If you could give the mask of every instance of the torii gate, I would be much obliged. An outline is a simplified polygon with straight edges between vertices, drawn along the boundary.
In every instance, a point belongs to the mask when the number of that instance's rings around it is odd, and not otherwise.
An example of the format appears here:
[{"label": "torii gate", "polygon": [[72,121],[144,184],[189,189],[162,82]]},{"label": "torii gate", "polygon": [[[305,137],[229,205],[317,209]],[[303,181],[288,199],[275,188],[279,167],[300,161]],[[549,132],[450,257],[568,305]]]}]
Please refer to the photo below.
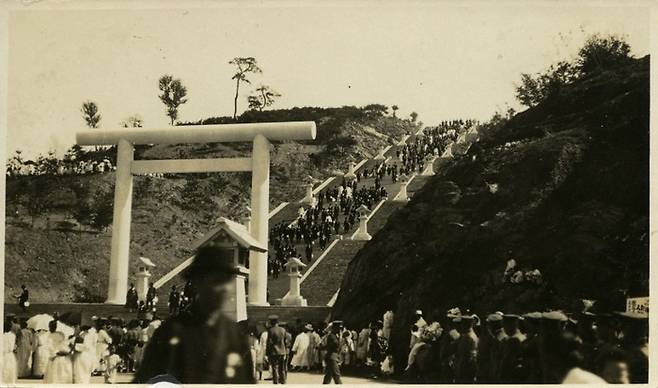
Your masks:
[{"label": "torii gate", "polygon": [[[116,182],[114,200],[110,269],[107,304],[125,304],[128,289],[130,237],[133,175],[152,173],[195,173],[252,171],[251,208],[251,235],[262,244],[268,247],[268,237],[270,141],[297,140],[314,140],[316,135],[316,126],[314,122],[280,122],[276,123],[259,123],[171,127],[163,129],[125,128],[114,130],[95,129],[78,132],[76,137],[77,143],[82,146],[99,145],[117,145]],[[253,142],[252,158],[185,159],[175,160],[134,160],[134,145],[229,142],[249,142]],[[248,302],[252,305],[267,305],[267,253],[251,251],[249,259],[249,289]]]}]

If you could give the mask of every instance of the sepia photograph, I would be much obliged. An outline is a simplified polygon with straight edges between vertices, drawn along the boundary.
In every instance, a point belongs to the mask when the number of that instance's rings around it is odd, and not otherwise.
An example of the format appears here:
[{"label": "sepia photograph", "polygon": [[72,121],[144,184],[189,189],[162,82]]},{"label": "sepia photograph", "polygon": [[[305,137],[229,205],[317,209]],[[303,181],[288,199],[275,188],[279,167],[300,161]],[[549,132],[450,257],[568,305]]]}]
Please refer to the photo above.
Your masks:
[{"label": "sepia photograph", "polygon": [[1,22],[3,127],[0,157],[3,161],[1,246],[4,280],[2,371],[0,385],[83,384],[433,384],[648,384],[658,376],[649,366],[649,331],[657,335],[655,320],[649,320],[650,268],[650,61],[653,3],[602,1],[159,1],[5,1]]}]

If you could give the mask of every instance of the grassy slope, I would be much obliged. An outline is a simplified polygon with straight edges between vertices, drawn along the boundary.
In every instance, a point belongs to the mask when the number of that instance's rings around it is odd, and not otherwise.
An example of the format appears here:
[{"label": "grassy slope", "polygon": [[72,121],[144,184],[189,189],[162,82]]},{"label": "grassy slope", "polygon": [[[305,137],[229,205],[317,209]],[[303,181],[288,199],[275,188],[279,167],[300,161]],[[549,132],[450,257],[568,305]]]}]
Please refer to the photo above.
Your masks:
[{"label": "grassy slope", "polygon": [[[21,282],[30,287],[32,300],[36,302],[62,302],[86,299],[103,299],[107,285],[111,231],[100,232],[72,230],[53,230],[54,222],[47,226],[47,217],[61,217],[75,206],[77,197],[73,188],[77,186],[90,188],[90,195],[97,191],[111,191],[114,187],[114,173],[100,175],[56,177],[19,177],[7,181],[6,263],[5,292],[8,297],[18,292]],[[193,244],[211,228],[212,221],[221,215],[238,220],[246,211],[250,195],[250,174],[219,173],[209,176],[198,174],[177,175],[169,178],[135,177],[131,247],[131,273],[136,270],[136,259],[140,256],[152,258],[157,265],[152,279],[157,279],[190,255]],[[327,153],[322,144],[299,144],[293,142],[273,145],[271,172],[270,200],[272,209],[284,201],[296,200],[304,196],[302,183],[309,174],[324,180],[335,169],[345,170],[348,160],[357,160],[376,154],[379,147],[386,144],[385,140],[348,121],[339,131],[344,135],[352,135],[357,141],[357,145],[342,152]],[[246,144],[227,145],[210,144],[206,145],[187,145],[157,146],[138,153],[140,159],[228,157],[249,154],[250,145]],[[389,118],[377,118],[366,125],[398,139],[401,133],[414,128],[411,123]],[[38,196],[57,198],[42,215],[36,218],[33,227],[21,204]],[[39,183],[39,190],[27,193],[24,187],[28,184]]]},{"label": "grassy slope", "polygon": [[[396,313],[393,344],[398,359],[405,360],[408,342],[409,316],[417,307],[436,316],[455,306],[469,308],[479,314],[497,310],[520,311],[550,307],[570,308],[576,298],[608,299],[620,304],[619,290],[627,290],[632,295],[648,295],[648,203],[649,59],[645,57],[629,66],[581,80],[545,103],[518,114],[500,130],[472,148],[465,157],[444,165],[414,197],[409,205],[393,214],[384,228],[359,253],[349,265],[333,314],[355,325],[365,324],[391,307]],[[507,258],[514,258],[522,269],[540,269],[546,281],[543,286],[503,285],[502,277]],[[486,183],[499,183],[499,191],[494,194],[489,192]],[[515,146],[504,148],[505,142],[522,141]]]}]

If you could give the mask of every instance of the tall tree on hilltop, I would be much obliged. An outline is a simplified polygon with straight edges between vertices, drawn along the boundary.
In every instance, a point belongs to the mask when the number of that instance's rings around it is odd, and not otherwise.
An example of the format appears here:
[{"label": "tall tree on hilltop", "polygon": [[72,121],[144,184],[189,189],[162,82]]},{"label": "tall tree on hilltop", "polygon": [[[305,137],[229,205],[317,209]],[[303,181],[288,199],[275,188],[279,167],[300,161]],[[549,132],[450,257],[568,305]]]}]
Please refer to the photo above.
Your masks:
[{"label": "tall tree on hilltop", "polygon": [[415,123],[418,117],[418,113],[415,112],[411,112],[410,117],[412,122]]},{"label": "tall tree on hilltop", "polygon": [[178,118],[178,107],[187,102],[186,96],[187,94],[187,89],[182,83],[180,79],[174,79],[173,76],[166,74],[159,79],[159,90],[163,92],[159,97],[166,107],[166,115],[170,118],[172,127],[174,125],[174,121]]},{"label": "tall tree on hilltop", "polygon": [[266,85],[262,85],[254,91],[252,95],[248,96],[249,108],[255,110],[263,111],[263,109],[272,105],[276,101],[274,100],[282,95],[277,92]]},{"label": "tall tree on hilltop", "polygon": [[85,101],[82,105],[81,111],[83,115],[83,118],[89,128],[98,128],[98,125],[101,119],[101,116],[98,110],[98,107],[96,103],[92,101]]},{"label": "tall tree on hilltop", "polygon": [[391,108],[393,112],[392,115],[394,117],[396,117],[396,111],[399,109],[397,105],[392,105]]},{"label": "tall tree on hilltop", "polygon": [[236,80],[236,91],[234,99],[234,108],[233,119],[236,120],[237,118],[237,108],[239,93],[240,82],[244,81],[245,82],[250,84],[251,83],[247,76],[248,73],[262,73],[262,70],[258,67],[256,59],[252,57],[235,57],[233,60],[229,61],[229,64],[235,65],[237,69],[235,74],[233,75],[232,79]]}]

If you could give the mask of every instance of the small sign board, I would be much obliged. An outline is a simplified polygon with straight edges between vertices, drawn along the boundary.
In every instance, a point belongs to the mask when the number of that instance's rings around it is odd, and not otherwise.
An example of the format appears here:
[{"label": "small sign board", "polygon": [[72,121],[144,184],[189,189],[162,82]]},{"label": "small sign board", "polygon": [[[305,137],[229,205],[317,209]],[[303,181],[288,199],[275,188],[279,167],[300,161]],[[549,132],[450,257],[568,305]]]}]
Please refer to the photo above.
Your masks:
[{"label": "small sign board", "polygon": [[637,297],[633,298],[627,298],[626,312],[631,312],[641,314],[648,316],[649,312],[649,297]]}]

